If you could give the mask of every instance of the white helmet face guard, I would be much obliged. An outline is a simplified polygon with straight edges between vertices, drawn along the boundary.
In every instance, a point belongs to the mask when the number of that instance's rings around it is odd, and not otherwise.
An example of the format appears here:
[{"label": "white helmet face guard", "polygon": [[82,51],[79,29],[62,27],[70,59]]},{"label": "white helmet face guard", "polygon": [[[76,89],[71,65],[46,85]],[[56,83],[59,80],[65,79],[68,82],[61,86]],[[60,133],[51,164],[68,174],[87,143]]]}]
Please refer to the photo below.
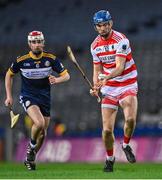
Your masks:
[{"label": "white helmet face guard", "polygon": [[42,32],[38,31],[33,31],[29,33],[28,38],[28,43],[31,43],[33,41],[37,41],[35,40],[42,41],[43,44],[44,42],[44,36]]}]

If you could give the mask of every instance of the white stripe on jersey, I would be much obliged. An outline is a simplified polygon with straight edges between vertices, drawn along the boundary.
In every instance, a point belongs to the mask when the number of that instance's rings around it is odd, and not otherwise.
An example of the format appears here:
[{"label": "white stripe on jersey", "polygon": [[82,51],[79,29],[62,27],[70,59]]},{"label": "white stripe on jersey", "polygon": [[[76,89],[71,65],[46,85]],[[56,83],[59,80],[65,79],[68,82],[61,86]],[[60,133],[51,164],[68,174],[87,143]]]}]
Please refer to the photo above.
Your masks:
[{"label": "white stripe on jersey", "polygon": [[131,71],[130,73],[120,76],[118,76],[109,80],[109,82],[118,81],[119,82],[123,82],[131,78],[133,78],[137,77],[137,71],[135,70]]},{"label": "white stripe on jersey", "polygon": [[46,67],[48,68],[44,68],[32,69],[20,69],[22,73],[23,76],[29,79],[42,79],[47,77],[51,74],[52,70],[52,68],[50,67]]},{"label": "white stripe on jersey", "polygon": [[[125,65],[125,69],[123,70],[126,70],[131,67],[134,63],[134,60],[132,58],[131,60],[126,62]],[[103,66],[103,70],[108,73],[110,73],[115,69],[113,68],[107,68]],[[111,63],[109,64],[113,64],[115,63]],[[110,63],[105,63],[108,64]]]},{"label": "white stripe on jersey", "polygon": [[124,70],[128,69],[129,68],[133,65],[135,64],[133,59],[131,59],[131,60],[126,62],[125,65],[125,69]]},{"label": "white stripe on jersey", "polygon": [[[123,55],[123,53],[118,53],[120,52],[113,54],[108,54],[104,55],[106,54],[102,55],[102,54],[98,56],[98,57],[102,63],[104,63],[108,64],[114,62],[115,65],[115,56],[118,55]],[[131,53],[131,49],[129,48],[127,52],[129,55]]]}]

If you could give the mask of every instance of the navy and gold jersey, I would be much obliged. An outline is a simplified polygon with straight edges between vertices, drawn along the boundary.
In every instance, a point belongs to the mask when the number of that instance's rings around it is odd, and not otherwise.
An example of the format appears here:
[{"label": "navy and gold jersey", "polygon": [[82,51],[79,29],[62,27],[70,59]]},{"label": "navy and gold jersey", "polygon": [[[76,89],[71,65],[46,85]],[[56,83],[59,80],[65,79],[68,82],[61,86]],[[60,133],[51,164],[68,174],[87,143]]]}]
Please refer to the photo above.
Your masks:
[{"label": "navy and gold jersey", "polygon": [[21,96],[25,97],[29,97],[33,98],[37,100],[41,103],[47,103],[47,101],[50,101],[50,84],[48,78],[49,76],[53,71],[59,74],[60,76],[65,74],[67,71],[58,59],[53,54],[45,52],[43,52],[37,57],[30,51],[29,53],[23,56],[17,58],[15,62],[13,62],[11,66],[8,71],[9,71],[11,75],[13,75],[19,72],[20,72],[22,80],[21,89]]}]

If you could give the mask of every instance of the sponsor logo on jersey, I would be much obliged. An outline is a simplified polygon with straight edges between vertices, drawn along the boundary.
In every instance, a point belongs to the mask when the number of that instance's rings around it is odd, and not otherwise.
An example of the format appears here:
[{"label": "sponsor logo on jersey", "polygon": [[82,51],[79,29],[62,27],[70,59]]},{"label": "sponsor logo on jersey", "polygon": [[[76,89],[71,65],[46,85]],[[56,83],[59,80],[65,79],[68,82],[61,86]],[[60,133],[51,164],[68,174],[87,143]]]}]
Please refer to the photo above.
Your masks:
[{"label": "sponsor logo on jersey", "polygon": [[115,55],[111,55],[107,56],[101,56],[99,57],[102,62],[105,63],[111,63],[115,61]]},{"label": "sponsor logo on jersey", "polygon": [[45,64],[46,67],[49,67],[50,66],[50,62],[48,61],[46,61]]},{"label": "sponsor logo on jersey", "polygon": [[122,47],[123,50],[126,50],[127,49],[127,45],[125,44],[123,44]]},{"label": "sponsor logo on jersey", "polygon": [[108,53],[112,51],[115,51],[117,46],[116,44],[110,44],[112,45],[107,45],[96,47],[97,48],[93,50],[98,54],[99,53],[108,52]]},{"label": "sponsor logo on jersey", "polygon": [[126,44],[123,44],[119,51],[118,52],[118,53],[127,54],[128,53],[127,46]]},{"label": "sponsor logo on jersey", "polygon": [[98,51],[102,51],[102,48],[101,47],[97,47],[96,49],[97,53]]},{"label": "sponsor logo on jersey", "polygon": [[22,75],[27,78],[30,79],[41,79],[45,78],[49,76],[50,73],[51,75],[51,67],[47,67],[45,68],[41,68],[37,69],[39,68],[35,69],[19,69],[22,71]]},{"label": "sponsor logo on jersey", "polygon": [[109,44],[108,46],[104,46],[105,51],[109,51]]},{"label": "sponsor logo on jersey", "polygon": [[30,66],[30,63],[23,63],[23,66],[28,67]]},{"label": "sponsor logo on jersey", "polygon": [[39,68],[41,66],[38,64],[36,64],[36,68]]}]

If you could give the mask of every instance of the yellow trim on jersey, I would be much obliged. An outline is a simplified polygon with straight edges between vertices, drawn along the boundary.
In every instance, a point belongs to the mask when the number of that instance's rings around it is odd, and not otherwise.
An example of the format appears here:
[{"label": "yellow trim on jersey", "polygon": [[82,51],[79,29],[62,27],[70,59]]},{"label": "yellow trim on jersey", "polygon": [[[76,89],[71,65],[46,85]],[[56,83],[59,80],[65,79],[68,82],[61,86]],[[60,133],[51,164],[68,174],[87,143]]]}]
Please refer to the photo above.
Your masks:
[{"label": "yellow trim on jersey", "polygon": [[30,57],[35,60],[38,60],[43,57],[43,52],[38,56],[34,55],[31,50],[29,53],[29,55]]},{"label": "yellow trim on jersey", "polygon": [[67,73],[67,69],[66,68],[65,70],[58,75],[62,76],[65,75]]},{"label": "yellow trim on jersey", "polygon": [[9,68],[7,72],[8,73],[12,76],[16,74],[12,72],[11,68]]},{"label": "yellow trim on jersey", "polygon": [[56,58],[56,56],[50,53],[43,52],[43,56],[46,57],[47,57],[51,58],[55,60]]},{"label": "yellow trim on jersey", "polygon": [[31,55],[28,54],[24,55],[20,57],[17,58],[17,62],[19,62],[27,59],[31,57],[29,56]]},{"label": "yellow trim on jersey", "polygon": [[43,57],[48,57],[53,59],[54,61],[56,58],[56,56],[50,53],[42,52],[39,56],[35,56],[32,52],[31,50],[28,54],[22,56],[17,58],[17,62],[19,62],[29,58],[31,58],[35,60],[38,60],[42,58]]}]

